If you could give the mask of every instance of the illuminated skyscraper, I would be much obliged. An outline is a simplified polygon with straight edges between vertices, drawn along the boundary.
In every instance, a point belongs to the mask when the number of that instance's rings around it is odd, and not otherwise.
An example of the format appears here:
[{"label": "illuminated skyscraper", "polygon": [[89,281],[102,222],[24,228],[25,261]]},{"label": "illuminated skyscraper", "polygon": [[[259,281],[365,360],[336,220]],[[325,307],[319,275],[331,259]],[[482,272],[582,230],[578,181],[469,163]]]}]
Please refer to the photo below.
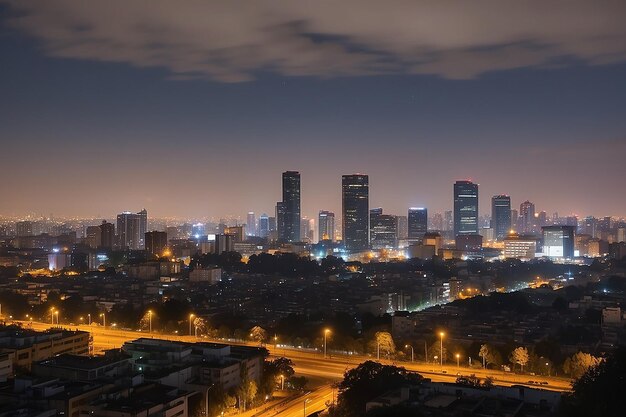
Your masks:
[{"label": "illuminated skyscraper", "polygon": [[335,235],[334,231],[335,225],[335,216],[333,212],[327,211],[319,211],[318,222],[318,237],[319,241],[326,240],[335,241]]},{"label": "illuminated skyscraper", "polygon": [[478,234],[478,185],[469,180],[458,180],[454,185],[454,236],[473,234]]},{"label": "illuminated skyscraper", "polygon": [[256,236],[257,234],[256,221],[255,213],[253,212],[248,212],[247,216],[246,231],[246,235],[249,236]]},{"label": "illuminated skyscraper", "polygon": [[408,239],[411,241],[417,241],[421,242],[425,233],[427,233],[428,217],[428,213],[426,208],[421,208],[411,207],[408,211]]},{"label": "illuminated skyscraper", "polygon": [[492,197],[492,203],[491,226],[494,230],[494,235],[496,240],[503,240],[509,233],[511,229],[511,200],[509,195],[498,195]]},{"label": "illuminated skyscraper", "polygon": [[575,232],[576,226],[566,226],[559,225],[555,226],[545,226],[542,228],[543,240],[543,255],[553,258],[565,258],[572,259],[574,256]]},{"label": "illuminated skyscraper", "polygon": [[370,244],[373,249],[392,249],[397,247],[397,220],[395,216],[383,214],[382,208],[370,209]]},{"label": "illuminated skyscraper", "polygon": [[259,218],[259,223],[258,228],[260,237],[265,238],[269,236],[270,231],[269,218],[267,214],[263,213]]},{"label": "illuminated skyscraper", "polygon": [[129,212],[123,212],[117,216],[117,237],[118,247],[121,249],[125,249],[138,250],[143,248],[141,246],[145,239],[140,237],[141,223],[142,218],[137,214]]},{"label": "illuminated skyscraper", "polygon": [[528,201],[526,201],[520,204],[520,210],[519,214],[521,222],[520,227],[523,233],[527,234],[536,232],[534,225],[535,223],[535,205]]},{"label": "illuminated skyscraper", "polygon": [[342,236],[344,244],[347,250],[354,251],[367,250],[369,243],[369,180],[368,175],[354,174],[342,176]]},{"label": "illuminated skyscraper", "polygon": [[138,249],[145,249],[145,234],[148,230],[147,224],[148,220],[147,211],[144,207],[144,209],[140,211],[137,215],[139,219],[139,245]]},{"label": "illuminated skyscraper", "polygon": [[283,221],[278,220],[278,235],[280,240],[287,242],[296,242],[300,240],[301,201],[300,173],[295,171],[287,171],[282,174],[282,190],[283,198],[282,202],[283,216]]},{"label": "illuminated skyscraper", "polygon": [[150,232],[146,232],[145,236],[146,248],[147,252],[151,254],[156,256],[160,256],[163,252],[167,246],[168,242],[167,232],[155,231]]},{"label": "illuminated skyscraper", "polygon": [[397,220],[397,234],[398,239],[402,240],[407,239],[408,235],[408,217],[406,216],[396,216]]}]

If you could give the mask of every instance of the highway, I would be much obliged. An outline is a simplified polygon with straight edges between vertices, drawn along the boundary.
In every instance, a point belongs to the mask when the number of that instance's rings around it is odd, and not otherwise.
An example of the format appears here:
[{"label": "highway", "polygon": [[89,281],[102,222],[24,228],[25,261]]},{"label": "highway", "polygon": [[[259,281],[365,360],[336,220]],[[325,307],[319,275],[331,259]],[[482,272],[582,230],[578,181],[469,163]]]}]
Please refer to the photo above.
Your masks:
[{"label": "highway", "polygon": [[[444,364],[443,369],[438,365],[419,363],[400,362],[394,364],[419,373],[425,377],[437,382],[455,382],[457,374],[464,375],[474,374],[480,378],[492,377],[495,385],[508,386],[516,384],[557,391],[567,391],[571,389],[571,383],[570,379],[544,376],[521,375],[508,372],[462,367],[457,368],[456,364]],[[369,357],[353,355],[338,355],[334,354],[329,358],[323,359],[322,353],[280,346],[276,348],[269,343],[266,347],[272,356],[284,356],[293,360],[296,372],[307,377],[313,386],[324,387],[331,383],[341,380],[346,370],[350,369],[367,360],[373,360]],[[168,335],[163,334],[121,330],[110,327],[104,327],[93,324],[91,325],[63,325],[59,326],[72,330],[77,329],[90,332],[93,337],[94,353],[101,352],[106,349],[117,348],[121,347],[125,342],[142,337],[151,337],[170,340],[190,342],[207,341],[255,346],[254,344],[241,342],[237,343],[220,340],[199,339],[192,336]],[[15,321],[25,326],[41,331],[52,327],[50,323],[23,321]],[[317,396],[322,395],[327,400],[328,393],[323,390],[322,394],[312,393],[311,401],[311,407],[318,403]],[[528,384],[530,380],[548,382],[544,385]],[[395,363],[380,360],[384,363],[393,364]]]}]

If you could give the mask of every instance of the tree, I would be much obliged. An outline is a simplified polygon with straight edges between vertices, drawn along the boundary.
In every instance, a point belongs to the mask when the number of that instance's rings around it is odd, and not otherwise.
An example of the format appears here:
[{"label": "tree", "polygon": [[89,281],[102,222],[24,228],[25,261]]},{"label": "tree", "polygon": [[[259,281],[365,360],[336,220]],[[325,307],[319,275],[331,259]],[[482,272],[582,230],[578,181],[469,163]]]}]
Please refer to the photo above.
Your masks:
[{"label": "tree", "polygon": [[482,358],[483,362],[483,368],[486,368],[487,357],[489,354],[489,348],[487,344],[482,344],[479,351],[479,356]]},{"label": "tree", "polygon": [[208,325],[205,319],[204,319],[200,317],[196,317],[193,321],[193,326],[198,335],[203,335],[208,333],[209,329]]},{"label": "tree", "polygon": [[599,364],[601,360],[587,353],[577,352],[570,358],[566,359],[563,365],[563,369],[566,374],[575,379],[580,378],[584,374],[591,368]]},{"label": "tree", "polygon": [[267,339],[267,331],[259,326],[254,326],[250,331],[250,339],[261,344],[265,342]]},{"label": "tree", "polygon": [[519,364],[521,367],[521,371],[523,372],[524,366],[528,363],[529,359],[529,355],[528,350],[524,347],[518,347],[512,351],[509,359],[512,364]]},{"label": "tree", "polygon": [[344,374],[344,378],[338,385],[339,390],[338,401],[337,405],[331,410],[331,416],[354,417],[365,414],[365,405],[367,401],[390,390],[396,389],[402,386],[419,383],[422,378],[419,374],[410,372],[403,368],[389,365],[384,365],[374,361],[367,361],[354,368],[349,370]]},{"label": "tree", "polygon": [[626,407],[626,377],[626,347],[621,347],[606,358],[590,368],[578,379],[572,384],[572,393],[563,397],[561,415],[570,417],[615,417],[622,416]]},{"label": "tree", "polygon": [[394,353],[396,349],[394,341],[392,335],[388,332],[376,332],[374,342],[376,343],[376,347],[377,351],[380,350],[380,352],[385,352],[388,356]]}]

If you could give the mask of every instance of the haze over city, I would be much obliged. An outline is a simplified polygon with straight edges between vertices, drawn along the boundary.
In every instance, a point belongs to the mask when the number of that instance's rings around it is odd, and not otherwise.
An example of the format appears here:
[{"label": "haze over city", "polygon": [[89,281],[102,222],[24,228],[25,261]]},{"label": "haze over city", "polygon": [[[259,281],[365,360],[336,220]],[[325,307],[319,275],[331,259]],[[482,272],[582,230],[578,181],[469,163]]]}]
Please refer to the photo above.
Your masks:
[{"label": "haze over city", "polygon": [[568,2],[567,8],[536,2],[538,10],[486,1],[479,7],[397,2],[390,6],[369,2],[323,3],[316,7],[270,2],[258,2],[249,13],[240,13],[240,3],[189,2],[174,7],[166,2],[148,2],[87,4],[70,1],[31,3],[4,1],[0,3],[0,50],[5,58],[0,69],[0,131],[4,171],[20,182],[0,183],[1,215],[112,216],[121,210],[148,207],[152,216],[201,217],[243,216],[248,211],[272,213],[280,195],[280,172],[297,169],[302,175],[302,215],[314,218],[319,210],[341,211],[341,174],[360,172],[370,175],[370,206],[401,214],[410,206],[427,206],[434,213],[452,209],[452,182],[468,177],[481,184],[480,214],[490,213],[487,197],[504,193],[512,196],[514,207],[529,199],[547,213],[625,216],[622,192],[626,146],[626,51],[623,2]]}]

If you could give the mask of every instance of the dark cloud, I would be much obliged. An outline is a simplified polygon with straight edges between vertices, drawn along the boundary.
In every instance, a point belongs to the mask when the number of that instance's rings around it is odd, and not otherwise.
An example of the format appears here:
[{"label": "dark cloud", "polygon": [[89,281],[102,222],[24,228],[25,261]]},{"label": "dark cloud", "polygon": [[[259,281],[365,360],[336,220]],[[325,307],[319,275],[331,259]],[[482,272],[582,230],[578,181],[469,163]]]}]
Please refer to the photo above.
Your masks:
[{"label": "dark cloud", "polygon": [[490,71],[529,67],[546,67],[579,61],[591,66],[626,61],[626,1],[506,1],[496,0],[447,2],[441,1],[378,1],[356,0],[304,2],[290,1],[233,1],[223,2],[193,1],[177,2],[154,0],[84,2],[72,0],[57,0],[34,2],[7,0],[15,14],[7,23],[42,41],[48,54],[57,57],[127,63],[139,67],[161,67],[171,71],[173,79],[204,78],[226,82],[248,81],[260,70],[290,76],[333,77],[388,73],[410,73],[433,74],[448,78],[471,78]]}]

